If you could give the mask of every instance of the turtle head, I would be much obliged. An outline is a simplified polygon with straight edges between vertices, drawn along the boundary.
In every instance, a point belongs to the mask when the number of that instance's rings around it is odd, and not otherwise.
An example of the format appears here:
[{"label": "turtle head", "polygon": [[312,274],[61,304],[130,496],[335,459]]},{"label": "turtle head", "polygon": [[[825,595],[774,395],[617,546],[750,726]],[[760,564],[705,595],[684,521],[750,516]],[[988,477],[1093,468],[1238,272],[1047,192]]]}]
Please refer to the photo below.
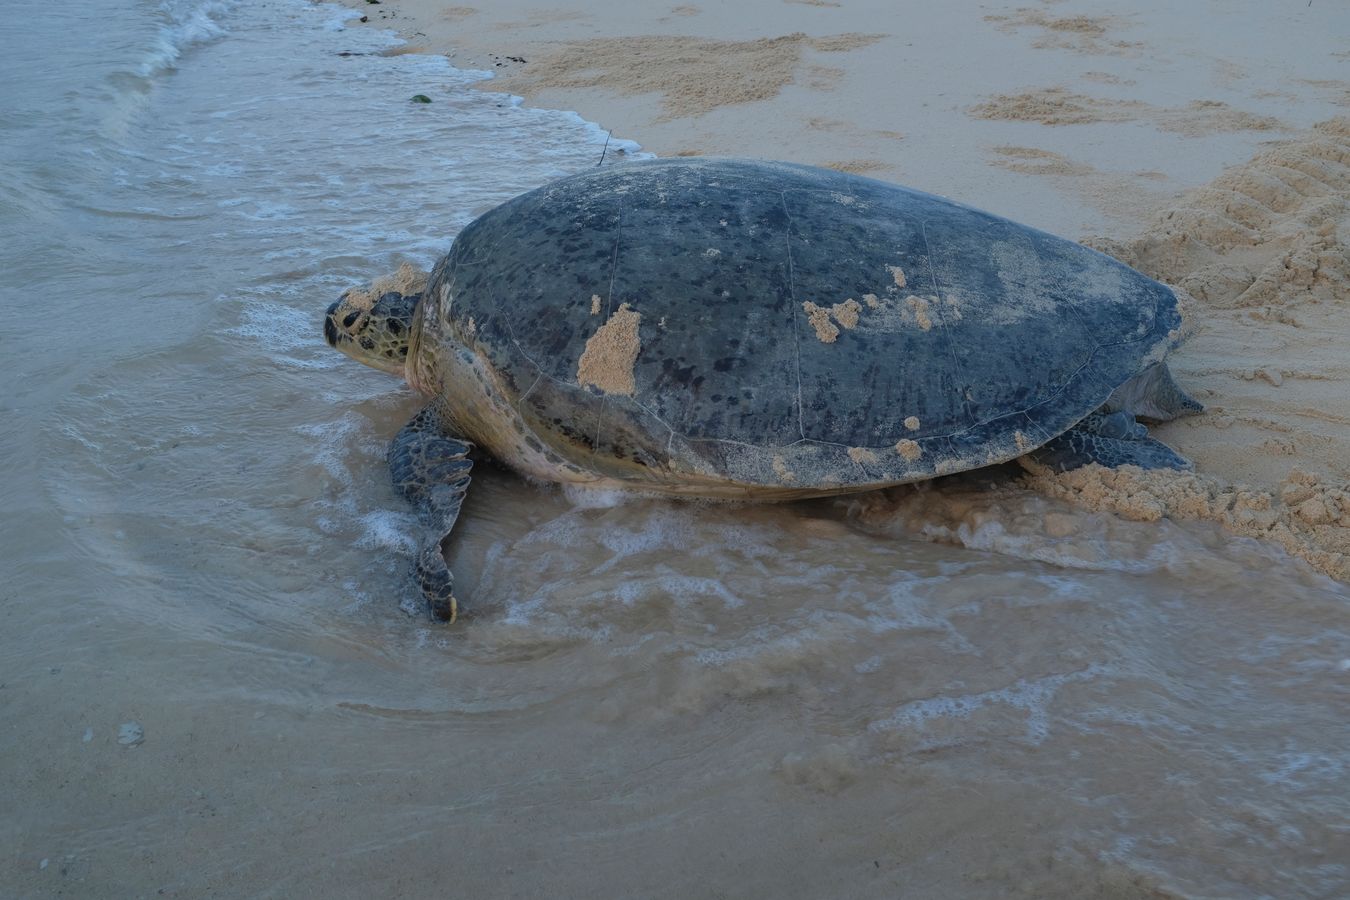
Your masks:
[{"label": "turtle head", "polygon": [[413,331],[415,317],[426,282],[426,275],[405,265],[395,275],[380,279],[368,289],[350,289],[328,308],[323,327],[325,338],[330,345],[362,363],[401,377],[405,375],[405,368]]}]

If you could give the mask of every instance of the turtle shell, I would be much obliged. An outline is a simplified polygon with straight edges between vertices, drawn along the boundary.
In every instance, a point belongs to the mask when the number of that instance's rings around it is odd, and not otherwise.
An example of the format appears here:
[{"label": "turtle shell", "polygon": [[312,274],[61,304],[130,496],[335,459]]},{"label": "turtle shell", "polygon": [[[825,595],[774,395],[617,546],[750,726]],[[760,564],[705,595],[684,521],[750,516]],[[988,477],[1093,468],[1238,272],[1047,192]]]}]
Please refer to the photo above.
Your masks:
[{"label": "turtle shell", "polygon": [[823,493],[911,481],[1012,459],[1065,431],[1171,345],[1181,322],[1173,290],[1089,248],[939,197],[854,175],[790,164],[703,158],[630,162],[562,179],[496,207],[466,227],[433,273],[424,313],[437,339],[475,356],[528,434],[579,469],[654,483],[692,481]]}]

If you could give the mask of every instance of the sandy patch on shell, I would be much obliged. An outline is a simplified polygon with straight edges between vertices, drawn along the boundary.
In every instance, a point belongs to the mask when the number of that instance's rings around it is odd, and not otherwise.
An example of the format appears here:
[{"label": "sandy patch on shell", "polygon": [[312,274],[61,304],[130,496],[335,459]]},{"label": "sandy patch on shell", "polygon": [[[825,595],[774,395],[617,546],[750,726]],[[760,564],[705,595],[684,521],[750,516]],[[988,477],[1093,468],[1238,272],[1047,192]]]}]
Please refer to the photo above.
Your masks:
[{"label": "sandy patch on shell", "polygon": [[810,301],[804,301],[802,306],[807,315],[808,322],[815,332],[817,338],[823,343],[834,343],[838,338],[840,331],[831,320],[829,309],[821,307]]},{"label": "sandy patch on shell", "polygon": [[857,326],[862,306],[855,300],[850,298],[841,303],[834,304],[830,310],[834,318],[843,329],[852,329]]},{"label": "sandy patch on shell", "polygon": [[912,462],[918,459],[922,454],[922,449],[915,441],[908,439],[903,439],[895,444],[895,451],[907,460]]},{"label": "sandy patch on shell", "polygon": [[851,447],[848,451],[848,455],[852,461],[860,465],[871,464],[877,463],[878,459],[874,451],[867,448],[859,447]]},{"label": "sandy patch on shell", "polygon": [[850,298],[842,302],[834,304],[830,307],[823,307],[809,301],[804,302],[802,306],[808,317],[808,322],[814,330],[817,338],[824,343],[834,343],[840,335],[840,328],[851,330],[858,325],[862,306],[857,300]]},{"label": "sandy patch on shell", "polygon": [[639,331],[641,314],[631,309],[628,303],[623,303],[588,341],[578,362],[577,379],[581,386],[593,386],[606,393],[631,396],[635,393],[634,367],[641,347]]},{"label": "sandy patch on shell", "polygon": [[928,299],[914,295],[905,298],[905,302],[919,327],[924,331],[932,330],[933,322],[929,312],[930,305]]},{"label": "sandy patch on shell", "polygon": [[367,288],[351,288],[343,295],[348,305],[354,308],[370,310],[381,295],[391,292],[398,292],[405,296],[420,293],[426,289],[429,277],[429,273],[406,261],[394,272],[378,278]]}]

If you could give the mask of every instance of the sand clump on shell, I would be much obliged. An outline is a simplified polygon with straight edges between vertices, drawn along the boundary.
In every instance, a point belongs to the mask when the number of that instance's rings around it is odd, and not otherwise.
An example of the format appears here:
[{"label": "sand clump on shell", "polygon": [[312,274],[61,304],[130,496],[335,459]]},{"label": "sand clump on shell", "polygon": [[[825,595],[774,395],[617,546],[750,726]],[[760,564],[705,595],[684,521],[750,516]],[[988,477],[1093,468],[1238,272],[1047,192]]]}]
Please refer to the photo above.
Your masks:
[{"label": "sand clump on shell", "polygon": [[[1191,295],[1198,327],[1238,327],[1231,323],[1274,322],[1293,328],[1304,311],[1350,304],[1350,119],[1340,118],[1319,124],[1303,137],[1282,143],[1187,194],[1134,239],[1123,241],[1089,239],[1087,243]],[[1287,459],[1293,448],[1317,439],[1329,444],[1330,475],[1311,472],[1305,462],[1262,485],[1238,483],[1205,472],[1145,471],[1130,466],[1115,470],[1094,466],[1058,474],[1029,467],[1025,486],[1094,510],[1108,510],[1131,520],[1155,520],[1162,517],[1215,521],[1234,534],[1273,541],[1328,575],[1350,581],[1350,477],[1346,470],[1350,430],[1337,425],[1346,421],[1341,390],[1281,401],[1293,422],[1325,422],[1331,436],[1310,434],[1299,425],[1225,408],[1226,396],[1205,397],[1211,410],[1188,425],[1182,419],[1175,434],[1185,439],[1187,428],[1221,430],[1243,423],[1267,437],[1250,451]],[[1331,347],[1325,360],[1301,359],[1303,379],[1338,381],[1348,348]],[[1277,388],[1285,382],[1283,371],[1267,367],[1252,375]],[[1346,335],[1336,334],[1334,340],[1346,344]]]},{"label": "sand clump on shell", "polygon": [[808,324],[814,329],[817,339],[824,343],[834,343],[840,334],[839,329],[831,322],[829,309],[817,305],[809,301],[802,303],[803,309],[807,315]]},{"label": "sand clump on shell", "polygon": [[578,362],[577,381],[584,386],[593,386],[608,394],[632,396],[636,390],[634,369],[641,345],[639,331],[642,315],[631,308],[628,303],[623,303],[588,340]]},{"label": "sand clump on shell", "polygon": [[850,298],[840,303],[836,303],[829,307],[824,307],[809,301],[803,302],[802,307],[806,314],[808,323],[814,330],[817,338],[824,343],[834,343],[840,335],[840,328],[850,330],[858,326],[862,306],[857,300]]},{"label": "sand clump on shell", "polygon": [[355,288],[348,290],[344,296],[349,304],[356,308],[369,310],[383,293],[396,292],[406,295],[418,294],[425,290],[429,277],[429,273],[408,262],[403,262],[396,271],[376,279],[368,288]]}]

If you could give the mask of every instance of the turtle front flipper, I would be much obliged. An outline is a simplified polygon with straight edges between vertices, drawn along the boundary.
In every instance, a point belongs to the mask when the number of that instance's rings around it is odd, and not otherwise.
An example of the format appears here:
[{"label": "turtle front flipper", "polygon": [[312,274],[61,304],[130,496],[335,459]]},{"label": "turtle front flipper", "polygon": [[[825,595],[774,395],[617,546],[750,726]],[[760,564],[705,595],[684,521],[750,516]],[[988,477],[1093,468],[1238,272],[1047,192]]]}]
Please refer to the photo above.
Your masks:
[{"label": "turtle front flipper", "polygon": [[1163,443],[1147,436],[1147,427],[1136,422],[1131,413],[1121,411],[1109,413],[1097,412],[1090,415],[1065,432],[1029,454],[1034,462],[1057,471],[1067,471],[1095,463],[1110,468],[1131,464],[1146,469],[1166,469],[1189,470],[1192,464]]},{"label": "turtle front flipper", "polygon": [[469,473],[473,464],[467,457],[474,445],[449,435],[437,404],[433,403],[417,414],[398,434],[391,443],[387,457],[395,487],[417,507],[421,519],[427,527],[416,561],[416,576],[433,617],[452,623],[458,616],[458,603],[453,593],[454,579],[443,557],[442,544],[455,524],[471,479]]}]

